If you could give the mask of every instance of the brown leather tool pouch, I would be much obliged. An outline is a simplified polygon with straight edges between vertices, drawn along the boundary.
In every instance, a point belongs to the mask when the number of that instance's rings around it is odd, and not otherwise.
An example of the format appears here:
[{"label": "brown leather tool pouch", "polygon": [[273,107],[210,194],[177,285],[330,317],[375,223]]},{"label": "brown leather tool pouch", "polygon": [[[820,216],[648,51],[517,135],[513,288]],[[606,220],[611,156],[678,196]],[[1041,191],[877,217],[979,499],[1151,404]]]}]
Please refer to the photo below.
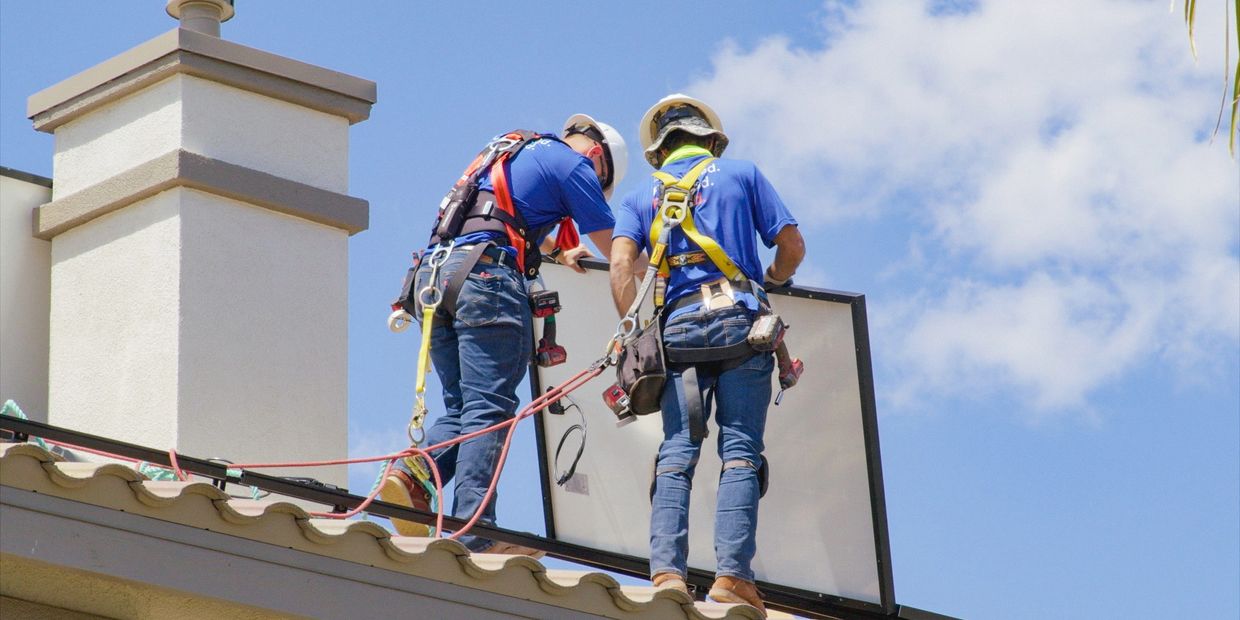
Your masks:
[{"label": "brown leather tool pouch", "polygon": [[666,364],[663,349],[661,322],[657,316],[647,324],[631,342],[624,347],[617,364],[617,383],[630,397],[630,407],[635,414],[644,415],[661,410],[661,400],[666,380]]}]

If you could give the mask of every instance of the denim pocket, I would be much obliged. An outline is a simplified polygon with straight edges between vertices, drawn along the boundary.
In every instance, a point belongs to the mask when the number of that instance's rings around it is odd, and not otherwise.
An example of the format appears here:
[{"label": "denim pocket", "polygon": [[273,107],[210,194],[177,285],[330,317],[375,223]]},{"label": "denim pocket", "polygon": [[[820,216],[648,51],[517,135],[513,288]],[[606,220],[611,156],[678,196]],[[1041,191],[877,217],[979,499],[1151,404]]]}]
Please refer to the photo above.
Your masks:
[{"label": "denim pocket", "polygon": [[414,300],[414,317],[420,325],[423,318],[423,314],[422,293],[429,283],[430,279],[430,268],[423,262],[415,271],[412,293]]},{"label": "denim pocket", "polygon": [[508,324],[519,326],[523,324],[523,313],[527,302],[523,287],[514,271],[509,268],[480,263],[467,277],[457,302],[456,319],[459,325],[467,327],[478,327]]},{"label": "denim pocket", "polygon": [[747,339],[753,320],[749,310],[740,306],[721,310],[713,311],[706,316],[709,323],[707,330],[708,346],[727,346],[738,343]]},{"label": "denim pocket", "polygon": [[664,329],[664,340],[669,346],[688,347],[706,347],[727,346],[746,340],[753,319],[748,309],[738,306],[700,313],[683,314],[668,322]]}]

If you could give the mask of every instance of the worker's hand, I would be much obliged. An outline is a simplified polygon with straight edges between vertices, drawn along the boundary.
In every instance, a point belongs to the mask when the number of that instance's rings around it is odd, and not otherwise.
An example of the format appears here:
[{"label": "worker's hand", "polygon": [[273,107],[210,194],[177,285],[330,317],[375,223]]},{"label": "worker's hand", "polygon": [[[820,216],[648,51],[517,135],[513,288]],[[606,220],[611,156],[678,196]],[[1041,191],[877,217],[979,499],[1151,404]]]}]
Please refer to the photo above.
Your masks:
[{"label": "worker's hand", "polygon": [[788,276],[784,278],[777,277],[774,272],[774,265],[772,265],[764,272],[764,277],[763,288],[766,290],[774,290],[792,284],[792,276]]},{"label": "worker's hand", "polygon": [[594,257],[592,253],[584,244],[563,252],[556,259],[558,263],[571,268],[578,273],[585,273],[586,271],[584,267],[578,264],[578,261],[583,258],[589,258]]}]

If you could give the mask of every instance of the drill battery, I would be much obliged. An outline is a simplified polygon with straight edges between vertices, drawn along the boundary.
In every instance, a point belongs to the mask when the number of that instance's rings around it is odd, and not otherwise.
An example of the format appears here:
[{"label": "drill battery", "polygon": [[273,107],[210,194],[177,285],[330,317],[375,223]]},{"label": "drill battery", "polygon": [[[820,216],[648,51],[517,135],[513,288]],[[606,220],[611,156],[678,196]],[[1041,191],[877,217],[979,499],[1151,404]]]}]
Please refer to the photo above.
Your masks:
[{"label": "drill battery", "polygon": [[776,350],[783,339],[787,328],[779,315],[770,313],[759,316],[752,325],[747,340],[753,349],[763,352]]},{"label": "drill battery", "polygon": [[529,302],[534,318],[546,318],[559,312],[561,308],[558,292],[545,290],[534,291],[529,294]]}]

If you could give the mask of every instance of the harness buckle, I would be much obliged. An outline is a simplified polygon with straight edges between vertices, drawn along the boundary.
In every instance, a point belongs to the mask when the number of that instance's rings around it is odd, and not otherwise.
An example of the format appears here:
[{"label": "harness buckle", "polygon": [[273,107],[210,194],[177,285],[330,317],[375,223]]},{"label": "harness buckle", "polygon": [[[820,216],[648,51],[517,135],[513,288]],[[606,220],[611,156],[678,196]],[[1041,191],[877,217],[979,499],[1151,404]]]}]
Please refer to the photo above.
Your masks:
[{"label": "harness buckle", "polygon": [[700,285],[700,289],[703,307],[707,311],[731,307],[735,302],[734,292],[730,281],[725,278],[717,280]]},{"label": "harness buckle", "polygon": [[491,142],[489,146],[492,155],[503,152],[515,146],[521,142],[522,140],[505,137],[501,137]]},{"label": "harness buckle", "polygon": [[660,213],[663,224],[665,228],[679,226],[687,216],[689,210],[690,193],[675,189],[669,189],[664,192]]}]

